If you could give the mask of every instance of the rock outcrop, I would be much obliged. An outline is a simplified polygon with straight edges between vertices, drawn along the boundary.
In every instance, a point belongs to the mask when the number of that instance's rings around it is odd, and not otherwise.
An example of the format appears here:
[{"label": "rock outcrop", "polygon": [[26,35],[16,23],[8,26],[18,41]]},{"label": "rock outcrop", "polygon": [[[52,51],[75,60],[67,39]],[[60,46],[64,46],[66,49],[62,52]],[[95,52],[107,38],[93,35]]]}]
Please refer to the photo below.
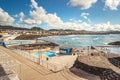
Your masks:
[{"label": "rock outcrop", "polygon": [[120,45],[120,41],[118,41],[114,42],[108,43],[108,45]]}]

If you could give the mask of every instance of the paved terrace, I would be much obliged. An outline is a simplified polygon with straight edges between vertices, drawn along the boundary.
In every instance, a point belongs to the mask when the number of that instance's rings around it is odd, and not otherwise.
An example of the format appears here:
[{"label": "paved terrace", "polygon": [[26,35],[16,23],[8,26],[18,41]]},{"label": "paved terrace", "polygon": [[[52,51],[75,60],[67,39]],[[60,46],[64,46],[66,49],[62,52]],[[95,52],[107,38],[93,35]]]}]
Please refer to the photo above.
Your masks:
[{"label": "paved terrace", "polygon": [[21,56],[20,56],[14,52],[1,46],[0,47],[0,52],[5,53],[6,53],[11,56],[15,59],[19,61],[21,63],[21,67],[22,73],[21,71],[22,75],[22,80],[86,80],[88,79],[84,79],[79,77],[72,73],[68,71],[63,71],[65,70],[55,73],[54,73],[51,71],[41,66],[40,65],[33,62]]}]

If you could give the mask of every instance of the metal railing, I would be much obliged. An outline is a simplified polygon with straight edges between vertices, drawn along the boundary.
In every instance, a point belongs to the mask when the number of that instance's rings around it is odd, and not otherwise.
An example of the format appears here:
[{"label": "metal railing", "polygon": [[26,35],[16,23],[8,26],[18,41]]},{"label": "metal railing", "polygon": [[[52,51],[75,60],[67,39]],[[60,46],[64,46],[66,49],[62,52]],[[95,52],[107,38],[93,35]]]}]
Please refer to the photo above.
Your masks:
[{"label": "metal railing", "polygon": [[[45,60],[39,57],[36,57],[32,55],[27,52],[17,49],[14,49],[13,51],[22,56],[32,61],[37,63],[38,64],[39,64],[44,67],[54,72],[60,71],[61,70],[65,68],[66,66],[63,65],[58,63],[52,63],[47,60]],[[49,57],[49,59],[50,59],[50,58]]]},{"label": "metal railing", "polygon": [[39,63],[39,58],[36,57],[31,55],[28,53],[24,51],[19,50],[17,49],[18,50],[14,49],[13,51],[22,56],[28,59],[29,59],[34,62]]}]

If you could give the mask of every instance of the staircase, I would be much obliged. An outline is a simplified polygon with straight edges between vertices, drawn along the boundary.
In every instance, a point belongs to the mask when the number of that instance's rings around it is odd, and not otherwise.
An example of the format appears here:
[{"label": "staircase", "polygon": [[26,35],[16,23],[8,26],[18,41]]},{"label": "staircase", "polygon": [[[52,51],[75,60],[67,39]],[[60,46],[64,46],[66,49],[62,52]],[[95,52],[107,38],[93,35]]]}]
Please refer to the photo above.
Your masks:
[{"label": "staircase", "polygon": [[119,68],[120,68],[120,59],[119,61],[120,57],[119,56],[119,59],[112,58],[108,58],[109,61],[115,66]]},{"label": "staircase", "polygon": [[120,75],[115,72],[111,70],[106,70],[106,72],[105,70],[101,76],[100,75],[101,79],[102,80],[120,80]]},{"label": "staircase", "polygon": [[38,72],[42,75],[46,75],[51,73],[52,72],[47,69],[41,66],[40,65],[33,62],[21,56],[21,58],[19,55],[12,51],[8,49],[1,47],[0,48],[0,52],[8,54],[13,57],[13,58],[26,65],[30,67],[34,70]]},{"label": "staircase", "polygon": [[80,77],[79,77],[71,72],[70,71],[69,69],[65,69],[60,72],[62,76],[68,80],[88,80]]},{"label": "staircase", "polygon": [[[120,74],[120,68],[119,68],[116,66],[112,64],[112,63],[116,64],[115,60],[112,60],[112,62],[108,61],[110,60],[105,57],[103,57],[102,60],[104,60],[106,64],[107,67],[108,65],[108,68],[112,69],[114,71],[119,74]],[[118,63],[117,64],[118,66]]]}]

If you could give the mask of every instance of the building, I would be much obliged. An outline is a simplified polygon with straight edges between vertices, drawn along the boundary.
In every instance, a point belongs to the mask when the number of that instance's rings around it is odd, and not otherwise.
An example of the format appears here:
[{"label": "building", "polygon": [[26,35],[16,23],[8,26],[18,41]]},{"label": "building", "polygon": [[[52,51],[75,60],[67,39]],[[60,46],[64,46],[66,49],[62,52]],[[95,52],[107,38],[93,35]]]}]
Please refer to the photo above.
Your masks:
[{"label": "building", "polygon": [[60,54],[68,55],[72,54],[72,51],[73,49],[69,47],[63,46],[62,45],[59,49]]}]

